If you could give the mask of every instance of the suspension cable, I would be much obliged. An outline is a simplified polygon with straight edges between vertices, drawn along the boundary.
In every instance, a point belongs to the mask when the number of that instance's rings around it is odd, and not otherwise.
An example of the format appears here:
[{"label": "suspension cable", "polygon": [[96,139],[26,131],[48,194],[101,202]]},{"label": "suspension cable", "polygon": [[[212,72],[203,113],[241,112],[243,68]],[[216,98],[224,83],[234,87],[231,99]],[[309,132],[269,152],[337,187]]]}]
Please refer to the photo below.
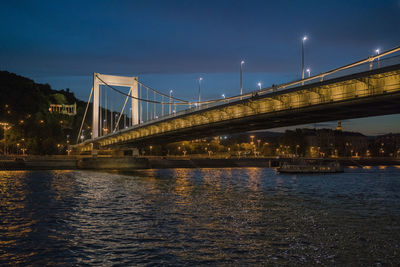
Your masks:
[{"label": "suspension cable", "polygon": [[[167,104],[162,102],[158,101],[155,101],[147,99],[140,98],[138,97],[132,96],[121,91],[110,85],[104,81],[97,75],[96,76],[102,83],[118,93],[131,98],[141,101],[153,103],[158,104]],[[183,105],[187,105],[191,102],[183,100],[171,97],[172,98],[178,101],[185,102],[183,103],[178,103],[176,104]],[[153,89],[138,82],[140,84],[147,89],[155,92],[159,94],[162,94],[157,91]]]},{"label": "suspension cable", "polygon": [[93,87],[92,86],[90,94],[86,107],[83,119],[82,120],[82,121],[79,132],[77,138],[76,144],[78,144],[79,138],[80,137],[83,126],[85,120],[89,105],[92,95],[93,91]]},{"label": "suspension cable", "polygon": [[162,96],[164,96],[168,98],[170,98],[177,101],[184,102],[190,102],[182,99],[181,99],[171,96],[168,95],[158,91],[144,84],[139,81],[136,81],[144,87]]},{"label": "suspension cable", "polygon": [[[121,111],[120,116],[119,115],[116,125],[115,123],[115,127],[113,131],[115,132],[118,127],[119,127],[119,123],[125,109],[126,103],[127,105],[128,97],[126,97],[124,104]],[[131,93],[132,89],[133,88],[131,88],[128,93],[129,94]],[[125,116],[124,121],[126,121],[126,117]]]}]

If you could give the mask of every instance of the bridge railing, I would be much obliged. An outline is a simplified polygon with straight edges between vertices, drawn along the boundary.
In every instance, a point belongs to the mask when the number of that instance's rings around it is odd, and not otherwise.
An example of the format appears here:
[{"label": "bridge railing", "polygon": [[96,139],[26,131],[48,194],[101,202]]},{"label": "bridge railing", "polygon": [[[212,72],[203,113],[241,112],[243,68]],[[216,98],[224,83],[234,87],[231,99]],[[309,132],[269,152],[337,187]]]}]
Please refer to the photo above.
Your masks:
[{"label": "bridge railing", "polygon": [[[201,105],[200,109],[203,109],[237,101],[240,99],[245,99],[250,98],[256,94],[264,96],[270,94],[283,91],[304,85],[316,84],[321,82],[338,78],[349,75],[390,66],[400,64],[400,55],[397,55],[385,58],[381,58],[378,54],[377,56],[371,57],[370,61],[363,62],[359,64],[355,63],[354,66],[348,67],[349,65],[330,71],[306,78],[303,80],[298,80],[291,82],[274,86],[251,92],[242,96],[243,97],[238,96],[231,98],[212,103]],[[399,48],[395,53],[400,50]]]},{"label": "bridge railing", "polygon": [[[400,55],[395,55],[397,56],[393,56],[386,58],[380,59],[376,59],[370,62],[365,62],[350,68],[345,69],[341,70],[340,69],[335,72],[326,75],[321,77],[317,77],[311,80],[307,80],[304,84],[309,84],[316,83],[342,77],[348,75],[355,74],[371,70],[374,70],[398,64],[400,64]],[[299,86],[301,82],[300,80],[297,84],[286,87],[283,89],[287,89]],[[314,77],[309,77],[312,78]]]}]

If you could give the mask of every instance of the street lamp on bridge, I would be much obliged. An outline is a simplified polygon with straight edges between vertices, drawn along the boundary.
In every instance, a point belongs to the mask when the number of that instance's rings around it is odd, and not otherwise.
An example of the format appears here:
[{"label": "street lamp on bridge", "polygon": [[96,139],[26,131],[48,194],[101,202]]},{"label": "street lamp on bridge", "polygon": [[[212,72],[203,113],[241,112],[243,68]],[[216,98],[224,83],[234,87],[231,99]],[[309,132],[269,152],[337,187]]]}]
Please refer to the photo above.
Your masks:
[{"label": "street lamp on bridge", "polygon": [[203,79],[201,76],[198,81],[198,107],[200,107],[201,97],[201,82]]},{"label": "street lamp on bridge", "polygon": [[[380,54],[380,49],[376,49],[375,51],[377,56],[378,55]],[[380,58],[379,56],[377,60],[378,62],[378,69],[380,66]]]},{"label": "street lamp on bridge", "polygon": [[308,74],[308,79],[310,76],[310,68],[307,68],[306,70]]},{"label": "street lamp on bridge", "polygon": [[304,42],[308,39],[307,36],[304,36],[302,39],[302,79],[304,79]]},{"label": "street lamp on bridge", "polygon": [[169,114],[171,114],[171,99],[173,90],[170,90],[169,93],[169,104],[170,102],[169,107]]},{"label": "street lamp on bridge", "polygon": [[240,95],[244,94],[243,93],[243,81],[242,76],[243,68],[243,64],[246,63],[242,60],[240,64]]},{"label": "street lamp on bridge", "polygon": [[261,89],[262,83],[261,82],[257,82],[259,83],[257,84],[259,88],[260,91]]}]

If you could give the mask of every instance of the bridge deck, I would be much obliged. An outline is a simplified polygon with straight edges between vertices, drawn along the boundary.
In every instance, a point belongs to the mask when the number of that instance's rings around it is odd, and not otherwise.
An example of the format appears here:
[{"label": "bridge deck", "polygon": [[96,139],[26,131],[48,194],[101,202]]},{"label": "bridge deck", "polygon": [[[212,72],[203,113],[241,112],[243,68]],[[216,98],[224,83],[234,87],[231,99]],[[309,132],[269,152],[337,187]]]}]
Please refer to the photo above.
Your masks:
[{"label": "bridge deck", "polygon": [[200,109],[187,111],[183,114],[172,117],[164,118],[139,125],[105,136],[83,142],[75,147],[80,151],[91,151],[93,143],[101,147],[130,146],[139,146],[144,143],[162,143],[183,140],[188,140],[210,136],[254,130],[266,129],[310,123],[364,117],[400,113],[400,64],[391,66],[344,76],[326,81],[318,82],[262,95],[254,95],[253,97],[228,103]]}]

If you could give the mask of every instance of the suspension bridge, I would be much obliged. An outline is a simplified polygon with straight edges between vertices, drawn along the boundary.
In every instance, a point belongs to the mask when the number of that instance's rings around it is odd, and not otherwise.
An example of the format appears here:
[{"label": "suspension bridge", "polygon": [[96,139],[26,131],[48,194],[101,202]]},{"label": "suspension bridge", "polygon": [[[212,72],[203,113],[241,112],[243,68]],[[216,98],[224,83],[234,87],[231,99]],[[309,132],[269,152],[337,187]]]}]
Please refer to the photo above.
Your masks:
[{"label": "suspension bridge", "polygon": [[[92,97],[92,125],[89,139],[83,140],[83,121],[78,137],[76,145],[72,146],[74,153],[96,153],[100,150],[120,151],[136,149],[151,144],[165,144],[169,142],[195,139],[233,133],[328,121],[392,114],[400,113],[400,55],[395,54],[400,51],[400,46],[380,54],[307,78],[258,90],[244,94],[226,98],[201,101],[200,97],[195,102],[173,97],[172,92],[164,93],[140,82],[137,77],[125,77],[93,73],[93,85],[83,120],[85,120]],[[107,92],[116,94],[123,98],[120,112],[112,112],[113,101],[109,99]],[[122,86],[130,88],[128,92],[118,88]],[[101,85],[109,90],[101,91]]]}]

